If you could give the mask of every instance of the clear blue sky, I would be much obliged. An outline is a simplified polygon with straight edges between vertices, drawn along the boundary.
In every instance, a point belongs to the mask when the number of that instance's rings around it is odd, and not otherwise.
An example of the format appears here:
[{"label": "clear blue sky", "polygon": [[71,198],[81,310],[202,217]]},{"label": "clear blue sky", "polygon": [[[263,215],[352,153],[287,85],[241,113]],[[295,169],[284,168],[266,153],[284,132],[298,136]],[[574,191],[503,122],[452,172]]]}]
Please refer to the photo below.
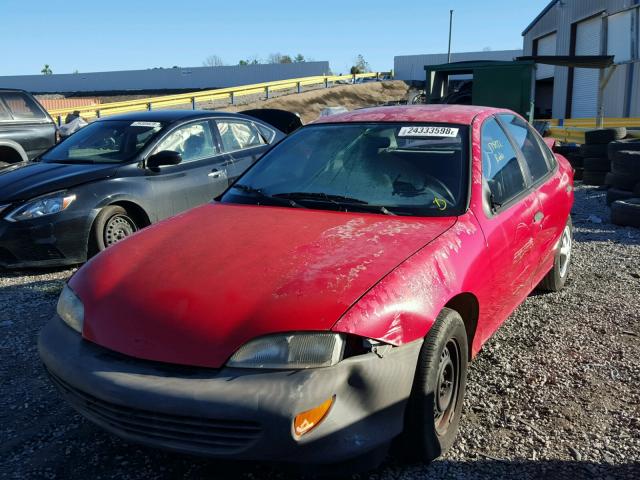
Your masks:
[{"label": "clear blue sky", "polygon": [[455,9],[452,51],[477,51],[489,46],[493,50],[522,48],[521,32],[544,7],[549,0],[451,0],[389,1],[367,0],[274,1],[114,0],[0,0],[0,75],[38,74],[45,63],[50,65],[54,73],[86,72],[179,66],[186,67],[200,66],[207,56],[217,54],[228,64],[236,64],[239,59],[254,56],[264,59],[272,52],[304,55],[315,60],[328,60],[335,73],[346,72],[360,52],[375,71],[392,69],[394,55],[447,52],[448,10]]}]

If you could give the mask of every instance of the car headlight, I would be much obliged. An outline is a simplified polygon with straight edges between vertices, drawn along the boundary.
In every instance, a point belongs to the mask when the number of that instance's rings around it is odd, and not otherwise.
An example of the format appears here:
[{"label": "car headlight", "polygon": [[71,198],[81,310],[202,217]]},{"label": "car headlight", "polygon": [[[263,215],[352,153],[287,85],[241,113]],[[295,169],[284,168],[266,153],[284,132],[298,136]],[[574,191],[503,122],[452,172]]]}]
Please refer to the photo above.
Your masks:
[{"label": "car headlight", "polygon": [[81,301],[78,297],[68,285],[65,285],[57,303],[57,312],[61,319],[71,328],[79,333],[82,333],[84,317],[84,307]]},{"label": "car headlight", "polygon": [[291,369],[326,367],[337,364],[342,358],[345,345],[345,338],[343,334],[308,332],[272,335],[255,339],[240,347],[227,363],[229,367],[250,368]]},{"label": "car headlight", "polygon": [[23,205],[5,217],[6,221],[14,222],[42,217],[43,216],[58,213],[66,209],[76,199],[76,195],[62,192],[57,193],[44,196],[32,200]]}]

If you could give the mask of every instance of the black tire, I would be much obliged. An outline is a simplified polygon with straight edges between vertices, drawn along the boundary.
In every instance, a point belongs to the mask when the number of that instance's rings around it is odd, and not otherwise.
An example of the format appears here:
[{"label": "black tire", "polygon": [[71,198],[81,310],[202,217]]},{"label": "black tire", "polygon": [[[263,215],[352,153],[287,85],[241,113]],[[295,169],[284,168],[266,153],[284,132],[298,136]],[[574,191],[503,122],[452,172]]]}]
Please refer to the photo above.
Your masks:
[{"label": "black tire", "polygon": [[625,127],[617,127],[615,128],[609,128],[592,130],[585,132],[585,143],[593,145],[596,144],[607,144],[613,141],[622,139],[626,137],[627,132]]},{"label": "black tire", "polygon": [[609,158],[612,160],[615,153],[622,150],[629,151],[640,151],[640,139],[633,138],[631,139],[627,139],[610,142],[607,147],[608,153]]},{"label": "black tire", "polygon": [[418,458],[427,463],[437,458],[450,448],[455,438],[460,420],[465,390],[469,354],[466,330],[461,316],[454,310],[444,308],[439,315],[424,341],[418,359],[413,389],[405,417],[405,438],[410,456]]},{"label": "black tire", "polygon": [[638,197],[640,197],[640,182],[636,184],[633,190],[633,193]]},{"label": "black tire", "polygon": [[105,207],[101,210],[94,221],[92,233],[93,245],[90,253],[96,253],[104,250],[112,245],[136,232],[139,228],[132,216],[123,207],[115,205]]},{"label": "black tire", "polygon": [[614,202],[618,200],[626,200],[638,196],[631,191],[621,190],[614,187],[607,190],[606,199],[607,204],[610,205]]},{"label": "black tire", "polygon": [[637,228],[640,228],[640,198],[633,198],[626,200],[620,200],[616,201],[611,204],[611,220],[613,224],[624,226],[629,226]]},{"label": "black tire", "polygon": [[593,185],[600,186],[605,184],[605,178],[608,173],[606,172],[596,172],[587,170],[583,170],[583,183],[586,185]]},{"label": "black tire", "polygon": [[640,181],[640,151],[619,151],[614,154],[611,164],[612,166],[612,172],[633,177]]},{"label": "black tire", "polygon": [[606,184],[617,189],[622,190],[633,191],[640,179],[627,175],[616,173],[611,172],[606,174]]},{"label": "black tire", "polygon": [[603,172],[607,172],[611,170],[611,164],[610,160],[606,157],[591,157],[587,158],[584,158],[583,166],[585,170]]},{"label": "black tire", "polygon": [[579,147],[575,145],[559,145],[561,146],[556,146],[554,149],[555,152],[564,156],[567,157],[570,155],[574,155],[578,153],[579,151]]},{"label": "black tire", "polygon": [[575,153],[573,154],[568,154],[566,157],[570,164],[574,167],[583,167],[584,159],[584,158],[581,154]]},{"label": "black tire", "polygon": [[575,167],[574,170],[574,180],[582,180],[583,178],[583,172],[584,172],[582,167]]},{"label": "black tire", "polygon": [[602,157],[607,156],[607,145],[597,144],[584,144],[580,146],[580,154],[584,157]]},{"label": "black tire", "polygon": [[[571,255],[573,240],[573,229],[571,217],[569,217],[559,243],[558,250],[555,255],[553,267],[542,280],[538,286],[538,289],[549,292],[557,292],[563,288],[568,277],[571,263]],[[565,247],[569,249],[567,251]]]}]

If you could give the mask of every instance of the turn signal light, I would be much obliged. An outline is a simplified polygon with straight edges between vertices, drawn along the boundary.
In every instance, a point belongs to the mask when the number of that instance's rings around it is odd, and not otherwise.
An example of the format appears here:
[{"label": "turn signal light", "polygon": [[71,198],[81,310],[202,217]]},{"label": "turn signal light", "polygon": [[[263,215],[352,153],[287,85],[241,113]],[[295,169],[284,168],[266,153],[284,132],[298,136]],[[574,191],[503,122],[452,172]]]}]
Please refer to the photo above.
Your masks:
[{"label": "turn signal light", "polygon": [[297,414],[294,419],[294,430],[297,437],[300,437],[310,431],[322,422],[327,415],[335,399],[335,395],[321,404],[307,411]]}]

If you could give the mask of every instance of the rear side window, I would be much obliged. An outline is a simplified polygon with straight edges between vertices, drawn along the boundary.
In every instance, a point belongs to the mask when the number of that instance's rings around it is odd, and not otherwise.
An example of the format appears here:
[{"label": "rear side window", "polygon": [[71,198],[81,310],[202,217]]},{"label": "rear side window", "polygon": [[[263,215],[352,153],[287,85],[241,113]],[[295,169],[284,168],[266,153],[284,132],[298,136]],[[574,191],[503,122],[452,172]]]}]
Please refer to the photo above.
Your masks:
[{"label": "rear side window", "polygon": [[34,100],[29,96],[20,92],[5,92],[0,94],[4,103],[15,120],[43,120],[47,118],[45,114]]},{"label": "rear side window", "polygon": [[271,143],[275,137],[276,135],[275,131],[269,128],[264,125],[257,123],[256,122],[256,126],[267,143]]},{"label": "rear side window", "polygon": [[266,141],[257,129],[251,124],[247,122],[234,121],[230,120],[217,120],[216,122],[221,138],[224,151],[229,152],[264,145]]},{"label": "rear side window", "polygon": [[527,188],[524,176],[515,152],[505,132],[495,118],[490,118],[483,125],[481,134],[482,152],[483,178],[487,183],[495,203],[502,206]]},{"label": "rear side window", "polygon": [[499,115],[500,119],[504,124],[517,145],[522,152],[529,169],[533,183],[542,178],[550,171],[550,169],[539,141],[535,134],[526,122],[520,118],[514,115]]}]

